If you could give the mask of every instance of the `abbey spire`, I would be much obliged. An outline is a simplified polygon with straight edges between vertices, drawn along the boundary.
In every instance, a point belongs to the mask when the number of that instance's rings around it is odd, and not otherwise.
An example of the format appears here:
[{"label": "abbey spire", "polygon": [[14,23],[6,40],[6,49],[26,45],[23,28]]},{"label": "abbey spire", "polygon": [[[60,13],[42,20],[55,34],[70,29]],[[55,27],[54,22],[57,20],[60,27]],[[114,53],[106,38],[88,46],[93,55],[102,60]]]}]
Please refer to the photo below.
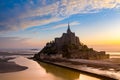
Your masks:
[{"label": "abbey spire", "polygon": [[68,21],[68,26],[67,33],[71,33],[69,22]]}]

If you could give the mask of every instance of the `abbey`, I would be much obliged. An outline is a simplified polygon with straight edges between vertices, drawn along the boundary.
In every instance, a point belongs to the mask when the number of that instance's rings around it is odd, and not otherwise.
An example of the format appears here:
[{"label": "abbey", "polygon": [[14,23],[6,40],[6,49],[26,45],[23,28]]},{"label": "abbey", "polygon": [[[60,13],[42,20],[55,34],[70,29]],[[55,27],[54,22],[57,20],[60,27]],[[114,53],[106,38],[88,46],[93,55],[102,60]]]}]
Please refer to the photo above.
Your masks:
[{"label": "abbey", "polygon": [[59,58],[57,57],[62,58],[73,58],[77,59],[75,58],[80,59],[105,59],[109,58],[109,55],[104,53],[106,52],[105,51],[101,51],[99,52],[95,50],[92,49],[94,48],[88,48],[86,44],[85,46],[84,44],[80,42],[79,38],[76,36],[75,37],[75,33],[74,33],[70,30],[70,26],[68,22],[68,27],[67,32],[62,34],[63,35],[59,38],[55,38],[55,40],[47,43],[46,46],[35,56],[42,58],[40,57],[44,58],[48,57],[46,58]]},{"label": "abbey", "polygon": [[59,38],[55,38],[55,43],[57,48],[60,49],[65,45],[71,45],[69,44],[74,45],[78,45],[79,47],[80,44],[79,39],[76,35],[75,37],[75,33],[71,32],[69,24],[68,25],[67,33],[63,33],[62,37]]}]

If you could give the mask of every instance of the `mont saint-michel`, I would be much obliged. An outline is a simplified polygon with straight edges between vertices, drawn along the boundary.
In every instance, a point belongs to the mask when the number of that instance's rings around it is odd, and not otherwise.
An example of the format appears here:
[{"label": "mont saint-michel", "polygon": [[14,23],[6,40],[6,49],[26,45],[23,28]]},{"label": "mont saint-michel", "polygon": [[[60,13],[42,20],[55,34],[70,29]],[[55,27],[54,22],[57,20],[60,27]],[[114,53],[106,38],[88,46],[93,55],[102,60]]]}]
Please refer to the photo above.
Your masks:
[{"label": "mont saint-michel", "polygon": [[61,37],[59,38],[55,38],[54,41],[49,41],[51,42],[46,43],[46,45],[39,53],[34,56],[37,58],[63,58],[78,59],[98,59],[96,60],[103,59],[108,59],[109,57],[109,55],[104,53],[106,52],[105,51],[101,51],[99,52],[95,50],[92,48],[88,48],[88,46],[82,43],[79,39],[80,38],[76,36],[74,32],[71,31],[69,23],[68,24],[68,28],[66,33],[63,33]]}]

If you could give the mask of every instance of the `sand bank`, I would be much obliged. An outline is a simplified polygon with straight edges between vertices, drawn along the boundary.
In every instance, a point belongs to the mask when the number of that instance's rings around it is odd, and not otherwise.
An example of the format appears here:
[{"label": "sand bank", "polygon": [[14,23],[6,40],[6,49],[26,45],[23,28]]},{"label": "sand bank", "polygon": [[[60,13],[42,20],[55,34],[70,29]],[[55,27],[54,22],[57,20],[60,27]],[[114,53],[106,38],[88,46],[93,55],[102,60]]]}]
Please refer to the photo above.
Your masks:
[{"label": "sand bank", "polygon": [[21,66],[17,64],[14,62],[9,62],[7,61],[14,58],[6,58],[2,59],[1,57],[0,62],[0,73],[4,73],[13,72],[21,71],[27,69],[27,67],[23,66]]}]

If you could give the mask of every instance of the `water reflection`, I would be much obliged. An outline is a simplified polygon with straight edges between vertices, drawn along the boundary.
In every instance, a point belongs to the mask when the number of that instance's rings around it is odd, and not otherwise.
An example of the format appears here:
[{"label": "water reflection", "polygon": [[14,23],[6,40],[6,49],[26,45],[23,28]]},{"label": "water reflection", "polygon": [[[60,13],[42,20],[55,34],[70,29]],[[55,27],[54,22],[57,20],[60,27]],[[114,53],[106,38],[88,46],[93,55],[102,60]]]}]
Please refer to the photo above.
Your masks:
[{"label": "water reflection", "polygon": [[7,73],[1,74],[0,72],[0,80],[99,80],[99,79],[89,76],[82,74],[81,74],[78,72],[73,71],[65,68],[59,67],[52,65],[40,62],[39,63],[39,64],[35,61],[28,59],[24,57],[18,57],[15,59],[11,61],[14,61],[18,64],[23,66],[27,66],[29,68],[26,70],[17,72]]},{"label": "water reflection", "polygon": [[49,65],[45,63],[40,62],[39,64],[41,64],[39,65],[46,69],[46,72],[49,73],[50,73],[58,77],[62,78],[62,80],[74,80],[79,78],[80,73],[78,72],[73,71],[60,67],[59,67],[52,65],[49,64]]},{"label": "water reflection", "polygon": [[32,60],[27,59],[27,58],[22,57],[18,57],[15,59],[10,61],[14,61],[18,64],[23,66],[27,66],[29,68],[26,70],[17,72],[5,73],[4,74],[0,73],[0,80],[62,80],[58,78],[52,74],[46,73],[46,70],[42,67],[39,65],[38,64],[38,63]]},{"label": "water reflection", "polygon": [[52,65],[40,62],[38,62],[40,65],[41,66],[45,69],[46,69],[46,72],[49,73],[50,73],[60,78],[62,78],[62,80],[100,80],[100,79],[93,77],[82,74],[79,72],[74,71],[69,69],[64,68]]}]

